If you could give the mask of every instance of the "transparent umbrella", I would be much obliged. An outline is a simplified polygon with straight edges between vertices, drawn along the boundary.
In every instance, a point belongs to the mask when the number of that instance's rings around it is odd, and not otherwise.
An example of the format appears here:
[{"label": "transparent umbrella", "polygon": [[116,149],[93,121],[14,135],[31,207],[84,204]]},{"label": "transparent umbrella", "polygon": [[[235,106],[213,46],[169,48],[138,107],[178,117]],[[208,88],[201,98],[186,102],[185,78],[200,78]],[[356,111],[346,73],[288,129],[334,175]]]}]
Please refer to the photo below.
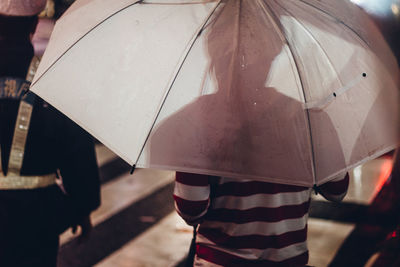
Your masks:
[{"label": "transparent umbrella", "polygon": [[31,88],[36,93],[71,118],[132,165],[241,178],[259,179],[273,182],[307,186],[318,185],[343,174],[354,166],[391,150],[396,146],[397,110],[397,66],[393,55],[377,29],[360,8],[347,1],[307,0],[149,1],[127,1],[81,0],[72,5],[57,23]]}]

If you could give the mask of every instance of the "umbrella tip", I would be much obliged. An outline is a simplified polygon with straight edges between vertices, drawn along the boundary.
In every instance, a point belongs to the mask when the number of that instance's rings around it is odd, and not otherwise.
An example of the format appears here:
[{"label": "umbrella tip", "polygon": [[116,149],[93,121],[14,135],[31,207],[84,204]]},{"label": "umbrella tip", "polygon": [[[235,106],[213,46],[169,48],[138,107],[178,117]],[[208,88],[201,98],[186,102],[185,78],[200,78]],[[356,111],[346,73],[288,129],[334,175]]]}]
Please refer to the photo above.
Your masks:
[{"label": "umbrella tip", "polygon": [[132,175],[134,173],[136,166],[135,164],[134,164],[131,169],[130,174]]}]

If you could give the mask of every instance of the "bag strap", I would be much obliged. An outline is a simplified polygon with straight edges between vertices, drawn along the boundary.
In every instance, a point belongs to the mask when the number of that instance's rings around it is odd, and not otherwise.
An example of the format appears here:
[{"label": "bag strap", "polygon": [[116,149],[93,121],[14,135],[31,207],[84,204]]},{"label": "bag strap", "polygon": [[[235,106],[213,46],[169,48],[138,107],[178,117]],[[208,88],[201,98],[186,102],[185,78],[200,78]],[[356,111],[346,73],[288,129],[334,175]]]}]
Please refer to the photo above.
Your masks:
[{"label": "bag strap", "polygon": [[[10,154],[9,158],[8,175],[15,176],[20,175],[20,169],[21,171],[24,156],[26,141],[29,130],[29,128],[35,97],[33,94],[28,92],[31,80],[32,81],[38,67],[40,61],[38,57],[34,56],[32,60],[26,76],[26,82],[18,79],[5,79],[3,89],[0,93],[0,96],[11,98],[21,99],[16,120]],[[0,150],[0,175],[4,176],[1,165],[1,147]]]},{"label": "bag strap", "polygon": [[20,175],[20,171],[22,166],[24,156],[26,141],[29,129],[30,121],[33,108],[33,103],[30,103],[23,98],[20,103],[14,131],[13,139],[11,147],[11,150],[9,158],[9,162],[8,175],[16,176]]},{"label": "bag strap", "polygon": [[193,226],[193,235],[190,246],[187,258],[185,262],[185,267],[193,267],[195,255],[196,253],[196,239],[197,229],[198,225],[194,225],[196,226]]},{"label": "bag strap", "polygon": [[34,56],[31,61],[26,77],[26,81],[31,82],[32,82],[38,68],[40,62],[40,58],[38,56]]}]

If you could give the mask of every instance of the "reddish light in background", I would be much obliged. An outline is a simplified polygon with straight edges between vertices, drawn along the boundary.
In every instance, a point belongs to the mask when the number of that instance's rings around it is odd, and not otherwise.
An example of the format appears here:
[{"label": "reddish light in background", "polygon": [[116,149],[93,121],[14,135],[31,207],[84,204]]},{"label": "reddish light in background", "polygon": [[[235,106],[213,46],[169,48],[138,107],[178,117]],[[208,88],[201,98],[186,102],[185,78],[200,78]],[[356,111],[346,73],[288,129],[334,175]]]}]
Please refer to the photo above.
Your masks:
[{"label": "reddish light in background", "polygon": [[387,181],[390,176],[392,169],[393,165],[393,161],[392,158],[386,157],[385,156],[383,164],[381,166],[378,180],[375,188],[376,192],[379,192]]},{"label": "reddish light in background", "polygon": [[390,235],[391,238],[394,238],[398,237],[399,234],[398,231],[393,231]]}]

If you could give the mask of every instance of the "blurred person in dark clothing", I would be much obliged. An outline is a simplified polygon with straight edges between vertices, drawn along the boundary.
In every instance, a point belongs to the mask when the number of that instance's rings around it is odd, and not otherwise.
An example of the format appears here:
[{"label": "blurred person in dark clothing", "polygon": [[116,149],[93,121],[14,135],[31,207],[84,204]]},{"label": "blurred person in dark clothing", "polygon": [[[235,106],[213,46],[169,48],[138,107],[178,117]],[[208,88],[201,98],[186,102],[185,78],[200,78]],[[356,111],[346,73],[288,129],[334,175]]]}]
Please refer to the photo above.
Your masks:
[{"label": "blurred person in dark clothing", "polygon": [[[59,234],[71,227],[75,230],[79,225],[81,229],[81,237],[86,237],[91,228],[90,213],[100,205],[99,175],[92,138],[78,126],[38,97],[27,91],[30,82],[25,81],[33,54],[31,39],[38,21],[37,14],[45,7],[46,0],[0,0],[0,266],[33,266],[37,267],[56,266],[57,255],[59,243]],[[62,188],[57,185],[58,178],[62,180]]]},{"label": "blurred person in dark clothing", "polygon": [[54,18],[58,19],[59,18],[63,15],[63,13],[76,1],[74,0],[49,0],[53,2],[54,6]]}]

